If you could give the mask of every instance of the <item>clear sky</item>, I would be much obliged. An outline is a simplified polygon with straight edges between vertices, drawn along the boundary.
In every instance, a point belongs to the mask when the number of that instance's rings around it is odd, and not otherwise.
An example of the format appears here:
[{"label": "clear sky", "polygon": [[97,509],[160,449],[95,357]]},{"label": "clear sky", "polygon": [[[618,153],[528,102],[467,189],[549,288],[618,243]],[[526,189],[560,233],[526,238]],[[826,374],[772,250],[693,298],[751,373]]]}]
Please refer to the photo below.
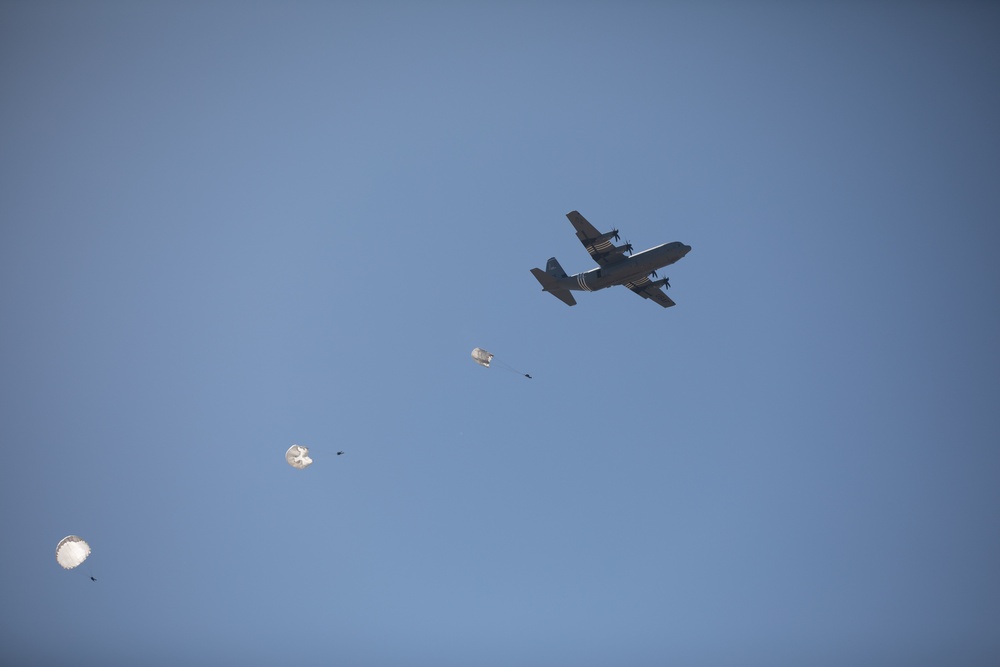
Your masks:
[{"label": "clear sky", "polygon": [[[995,3],[24,2],[0,1],[0,612],[0,663],[7,665],[487,666],[1000,664],[1000,9]],[[594,267],[563,215],[576,208],[602,231],[617,227],[639,249],[678,240],[694,249],[668,271],[677,307],[665,310],[620,288],[582,295],[573,309],[544,293],[528,271],[555,255],[570,273]],[[55,564],[55,543],[74,533],[94,547],[86,566],[68,573]],[[474,365],[469,351],[479,345],[535,379]],[[314,465],[298,472],[282,458],[293,442],[310,447]]]}]

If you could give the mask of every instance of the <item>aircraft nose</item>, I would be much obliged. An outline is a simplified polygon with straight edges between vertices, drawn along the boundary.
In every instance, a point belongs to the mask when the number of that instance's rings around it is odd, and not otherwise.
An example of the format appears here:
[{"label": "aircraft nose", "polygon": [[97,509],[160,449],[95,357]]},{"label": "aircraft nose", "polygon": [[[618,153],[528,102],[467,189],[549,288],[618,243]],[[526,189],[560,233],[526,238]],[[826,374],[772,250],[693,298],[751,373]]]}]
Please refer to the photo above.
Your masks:
[{"label": "aircraft nose", "polygon": [[691,246],[687,245],[683,245],[682,244],[684,256],[685,255],[691,250]]}]

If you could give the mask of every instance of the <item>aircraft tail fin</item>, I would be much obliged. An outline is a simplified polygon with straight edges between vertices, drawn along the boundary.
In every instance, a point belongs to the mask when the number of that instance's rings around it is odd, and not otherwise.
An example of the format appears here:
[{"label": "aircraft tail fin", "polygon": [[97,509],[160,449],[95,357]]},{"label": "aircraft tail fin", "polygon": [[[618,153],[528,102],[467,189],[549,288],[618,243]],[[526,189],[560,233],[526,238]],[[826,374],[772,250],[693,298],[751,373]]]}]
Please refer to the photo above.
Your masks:
[{"label": "aircraft tail fin", "polygon": [[564,278],[568,276],[555,257],[551,257],[547,262],[546,267],[546,273],[551,276],[558,278]]},{"label": "aircraft tail fin", "polygon": [[[531,272],[542,286],[544,291],[548,292],[571,307],[576,304],[576,300],[568,289],[561,287],[556,277],[537,268],[532,268]],[[561,271],[557,261],[553,258],[549,260],[548,266],[551,270],[553,264]],[[562,277],[565,277],[564,271]]]}]

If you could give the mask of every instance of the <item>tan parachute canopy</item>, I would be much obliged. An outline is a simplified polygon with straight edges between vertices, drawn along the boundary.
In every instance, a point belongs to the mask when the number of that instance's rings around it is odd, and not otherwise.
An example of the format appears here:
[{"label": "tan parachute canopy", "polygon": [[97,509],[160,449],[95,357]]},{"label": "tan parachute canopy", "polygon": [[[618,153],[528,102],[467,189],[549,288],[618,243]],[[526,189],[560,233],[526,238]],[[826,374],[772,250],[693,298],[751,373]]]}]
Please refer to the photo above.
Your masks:
[{"label": "tan parachute canopy", "polygon": [[474,361],[478,364],[488,368],[490,365],[490,361],[493,359],[494,355],[481,348],[477,347],[472,351],[471,355]]},{"label": "tan parachute canopy", "polygon": [[304,469],[314,462],[308,455],[309,449],[306,447],[295,444],[290,447],[286,452],[286,461],[293,467],[300,469]]},{"label": "tan parachute canopy", "polygon": [[84,562],[91,553],[90,545],[80,537],[73,535],[69,535],[58,542],[56,549],[56,559],[60,566],[68,570],[75,568]]}]

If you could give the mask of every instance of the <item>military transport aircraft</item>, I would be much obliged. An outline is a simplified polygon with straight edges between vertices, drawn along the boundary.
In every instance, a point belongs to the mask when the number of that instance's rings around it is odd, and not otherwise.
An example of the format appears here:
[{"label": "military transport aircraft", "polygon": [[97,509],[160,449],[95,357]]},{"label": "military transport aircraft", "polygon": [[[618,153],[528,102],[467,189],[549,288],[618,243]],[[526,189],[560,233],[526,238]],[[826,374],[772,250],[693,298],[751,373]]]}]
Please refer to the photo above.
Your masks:
[{"label": "military transport aircraft", "polygon": [[675,306],[675,302],[660,288],[669,288],[669,278],[653,281],[648,278],[657,276],[656,270],[674,263],[685,256],[692,248],[680,242],[663,244],[633,255],[631,243],[616,247],[611,240],[619,241],[619,233],[617,229],[602,234],[576,210],[566,215],[575,228],[577,235],[593,259],[599,264],[599,268],[570,276],[566,274],[555,257],[549,258],[545,272],[537,268],[530,269],[544,290],[570,306],[577,304],[570,290],[593,291],[616,285],[623,285],[646,299],[651,299],[663,307]]}]

